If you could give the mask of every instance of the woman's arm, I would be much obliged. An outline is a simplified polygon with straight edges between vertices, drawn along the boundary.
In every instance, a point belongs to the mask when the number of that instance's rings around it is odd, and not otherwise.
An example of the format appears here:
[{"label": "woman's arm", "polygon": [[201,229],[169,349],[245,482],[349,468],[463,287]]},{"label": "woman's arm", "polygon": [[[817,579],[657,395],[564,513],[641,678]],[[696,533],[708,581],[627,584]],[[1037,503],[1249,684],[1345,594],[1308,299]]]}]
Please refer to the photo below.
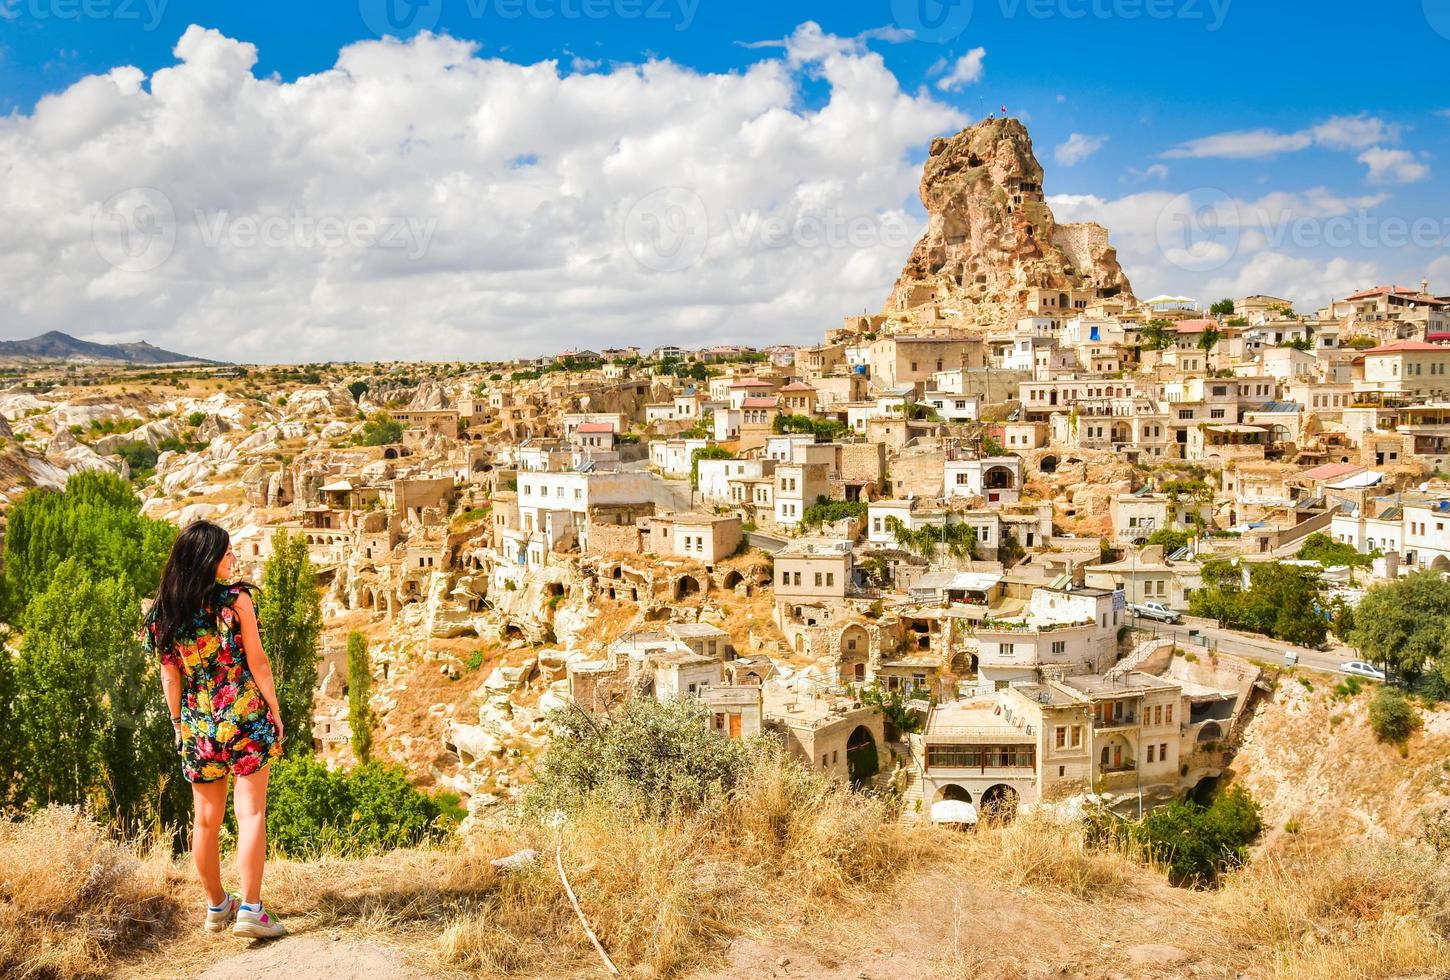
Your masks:
[{"label": "woman's arm", "polygon": [[174,726],[180,725],[182,690],[180,671],[174,664],[162,663],[160,669],[161,681],[170,716]]},{"label": "woman's arm", "polygon": [[268,705],[280,739],[284,734],[280,708],[276,694],[273,674],[269,660],[262,646],[255,609],[250,595],[244,591],[237,596],[234,606],[241,623],[243,648],[246,654],[248,668],[261,694]]}]

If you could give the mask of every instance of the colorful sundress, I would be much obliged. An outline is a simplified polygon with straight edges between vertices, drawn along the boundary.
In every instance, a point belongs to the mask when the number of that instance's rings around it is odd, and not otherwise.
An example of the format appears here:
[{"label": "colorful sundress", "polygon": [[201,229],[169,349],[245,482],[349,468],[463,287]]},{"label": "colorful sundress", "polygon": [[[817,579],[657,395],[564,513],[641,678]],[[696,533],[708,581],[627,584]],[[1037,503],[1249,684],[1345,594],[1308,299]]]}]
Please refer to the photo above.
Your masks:
[{"label": "colorful sundress", "polygon": [[[177,667],[182,677],[181,735],[183,776],[191,783],[204,783],[226,778],[229,773],[240,777],[256,772],[272,758],[280,757],[282,749],[267,703],[262,696],[247,665],[240,619],[234,608],[237,596],[250,591],[248,586],[218,583],[211,610],[204,607],[196,615],[192,629],[176,637],[170,649],[159,651],[161,664]],[[141,639],[148,650],[156,651],[154,617],[148,615]]]}]

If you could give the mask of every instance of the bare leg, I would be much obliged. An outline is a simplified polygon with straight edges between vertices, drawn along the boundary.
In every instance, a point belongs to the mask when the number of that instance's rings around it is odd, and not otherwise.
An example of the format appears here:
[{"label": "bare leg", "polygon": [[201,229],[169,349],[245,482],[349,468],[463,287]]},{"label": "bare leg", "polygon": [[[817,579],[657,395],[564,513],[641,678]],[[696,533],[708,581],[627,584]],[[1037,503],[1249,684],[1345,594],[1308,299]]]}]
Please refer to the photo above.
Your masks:
[{"label": "bare leg", "polygon": [[196,870],[212,907],[221,904],[226,895],[221,882],[219,851],[219,834],[226,808],[227,779],[192,784],[194,807],[193,854]]},{"label": "bare leg", "polygon": [[266,800],[270,766],[265,766],[256,772],[235,779],[234,806],[238,829],[237,862],[242,884],[242,901],[253,905],[259,903],[266,850]]}]

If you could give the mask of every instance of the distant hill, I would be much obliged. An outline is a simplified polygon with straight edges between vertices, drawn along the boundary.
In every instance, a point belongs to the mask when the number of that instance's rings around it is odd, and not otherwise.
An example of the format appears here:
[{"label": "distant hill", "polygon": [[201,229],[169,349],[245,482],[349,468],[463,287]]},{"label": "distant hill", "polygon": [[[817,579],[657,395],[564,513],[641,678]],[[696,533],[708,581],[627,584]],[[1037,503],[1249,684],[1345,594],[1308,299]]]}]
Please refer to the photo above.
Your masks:
[{"label": "distant hill", "polygon": [[113,344],[102,344],[83,341],[58,331],[51,331],[28,340],[0,341],[0,359],[101,361],[131,364],[165,364],[182,363],[215,364],[225,363],[190,355],[164,350],[145,342]]}]

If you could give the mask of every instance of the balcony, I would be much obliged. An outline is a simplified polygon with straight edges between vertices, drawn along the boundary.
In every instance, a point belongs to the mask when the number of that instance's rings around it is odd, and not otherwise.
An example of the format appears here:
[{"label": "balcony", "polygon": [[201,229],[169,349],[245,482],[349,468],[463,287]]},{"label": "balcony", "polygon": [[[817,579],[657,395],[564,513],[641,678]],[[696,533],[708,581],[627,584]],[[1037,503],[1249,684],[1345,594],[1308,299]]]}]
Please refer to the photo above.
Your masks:
[{"label": "balcony", "polygon": [[1105,732],[1137,727],[1138,721],[1135,713],[1129,712],[1120,717],[1101,719],[1094,717],[1093,722],[1094,732]]}]

